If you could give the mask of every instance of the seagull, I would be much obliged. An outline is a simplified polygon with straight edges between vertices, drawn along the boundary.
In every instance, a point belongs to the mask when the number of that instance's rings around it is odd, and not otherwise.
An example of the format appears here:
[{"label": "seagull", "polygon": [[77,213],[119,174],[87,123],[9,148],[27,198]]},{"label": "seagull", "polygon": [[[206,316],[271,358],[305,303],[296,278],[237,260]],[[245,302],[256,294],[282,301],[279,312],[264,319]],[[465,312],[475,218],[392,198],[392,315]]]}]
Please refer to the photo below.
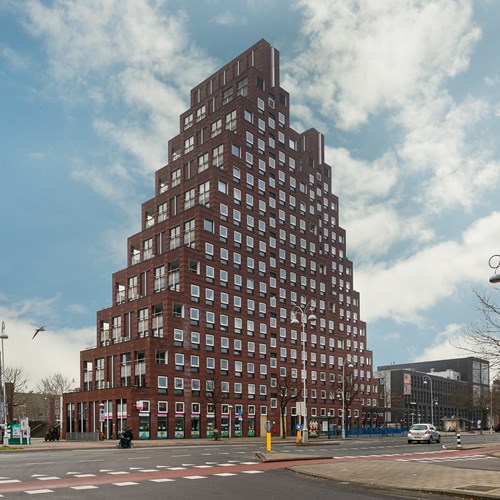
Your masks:
[{"label": "seagull", "polygon": [[32,340],[34,339],[36,335],[40,332],[44,332],[45,330],[45,326],[44,326],[37,328],[32,338]]}]

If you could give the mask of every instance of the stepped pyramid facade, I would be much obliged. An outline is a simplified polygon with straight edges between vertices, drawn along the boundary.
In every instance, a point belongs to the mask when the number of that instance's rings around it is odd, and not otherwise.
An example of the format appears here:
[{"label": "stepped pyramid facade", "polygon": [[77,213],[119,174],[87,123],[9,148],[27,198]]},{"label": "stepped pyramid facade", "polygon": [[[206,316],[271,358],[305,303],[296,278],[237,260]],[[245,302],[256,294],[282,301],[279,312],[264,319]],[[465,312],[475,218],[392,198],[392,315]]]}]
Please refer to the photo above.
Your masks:
[{"label": "stepped pyramid facade", "polygon": [[190,108],[180,116],[179,134],[168,141],[168,163],[155,173],[155,196],[142,205],[142,229],[128,239],[128,265],[113,275],[113,305],[97,313],[97,347],[81,351],[81,378],[79,391],[64,395],[63,432],[75,435],[102,432],[101,438],[115,438],[124,427],[132,427],[136,438],[147,439],[212,437],[215,429],[224,436],[239,437],[258,436],[266,433],[266,421],[272,433],[294,434],[306,406],[310,437],[340,425],[343,406],[347,428],[370,425],[371,409],[377,406],[376,386],[372,377],[372,354],[367,348],[366,327],[360,316],[360,297],[353,287],[353,263],[347,258],[345,230],[339,226],[339,203],[332,191],[331,167],[324,162],[324,136],[313,128],[301,134],[290,127],[290,95],[280,86],[279,53],[263,39],[190,91]]}]

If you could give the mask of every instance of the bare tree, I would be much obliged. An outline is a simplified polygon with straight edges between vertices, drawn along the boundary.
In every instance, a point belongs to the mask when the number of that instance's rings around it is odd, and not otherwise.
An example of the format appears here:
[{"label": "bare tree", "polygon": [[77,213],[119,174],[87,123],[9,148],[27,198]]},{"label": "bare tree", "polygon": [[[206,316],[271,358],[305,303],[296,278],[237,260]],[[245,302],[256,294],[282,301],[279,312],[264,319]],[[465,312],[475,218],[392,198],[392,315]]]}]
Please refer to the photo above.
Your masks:
[{"label": "bare tree", "polygon": [[37,385],[37,390],[40,392],[45,394],[61,396],[63,394],[70,391],[70,390],[74,381],[71,379],[58,372],[48,377],[42,378],[40,382]]},{"label": "bare tree", "polygon": [[466,352],[490,362],[490,367],[493,368],[500,366],[500,307],[496,305],[488,292],[483,292],[473,291],[477,301],[477,309],[481,318],[476,322],[467,327],[462,337],[456,340],[454,346]]},{"label": "bare tree", "polygon": [[25,373],[22,367],[12,366],[6,366],[4,372],[6,387],[10,384],[11,390],[7,390],[7,400],[9,407],[9,415],[11,418],[13,408],[26,404],[28,398],[27,391],[27,385],[28,381]]},{"label": "bare tree", "polygon": [[219,408],[224,401],[228,396],[228,394],[222,391],[222,381],[220,375],[216,370],[207,381],[206,390],[204,394],[204,398],[207,405],[211,406],[213,410],[214,414],[214,430],[217,429],[220,437],[221,430],[219,424]]},{"label": "bare tree", "polygon": [[349,423],[349,427],[352,427],[352,417],[347,417],[349,414],[349,410],[351,406],[354,402],[358,401],[360,394],[359,384],[355,380],[354,376],[346,372],[345,379],[346,377],[344,391],[345,397],[345,412],[346,410],[345,422]]},{"label": "bare tree", "polygon": [[287,435],[286,422],[286,411],[288,403],[293,399],[295,399],[302,391],[302,384],[296,379],[286,376],[280,378],[276,392],[276,397],[280,407],[281,426],[282,432],[282,438],[286,439]]}]

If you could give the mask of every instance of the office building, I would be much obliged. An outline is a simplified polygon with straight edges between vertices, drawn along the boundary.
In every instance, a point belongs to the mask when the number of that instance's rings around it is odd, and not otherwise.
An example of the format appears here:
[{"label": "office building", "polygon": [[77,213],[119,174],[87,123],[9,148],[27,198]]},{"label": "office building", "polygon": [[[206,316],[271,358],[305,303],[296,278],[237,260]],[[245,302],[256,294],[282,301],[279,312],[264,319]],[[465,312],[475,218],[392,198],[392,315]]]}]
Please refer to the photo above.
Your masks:
[{"label": "office building", "polygon": [[[360,297],[353,287],[353,265],[347,255],[345,230],[339,225],[339,200],[332,192],[331,168],[324,160],[324,135],[313,129],[300,133],[290,127],[290,96],[280,85],[279,52],[263,39],[190,91],[190,106],[179,118],[179,134],[168,141],[168,164],[156,171],[154,197],[142,205],[142,230],[128,238],[128,266],[113,274],[113,304],[97,313],[97,347],[81,351],[81,381],[79,391],[65,395],[65,432],[73,436],[99,432],[108,439],[128,425],[140,439],[211,437],[216,431],[231,437],[263,435],[268,420],[274,434],[282,433],[280,413],[284,412],[287,435],[295,432],[305,379],[310,436],[322,431],[327,418],[340,423],[344,395],[347,427],[363,425],[362,407],[376,405],[372,376],[372,354],[367,348],[366,327],[360,316]],[[292,322],[299,307],[317,320],[306,322],[304,340],[301,327]]]}]

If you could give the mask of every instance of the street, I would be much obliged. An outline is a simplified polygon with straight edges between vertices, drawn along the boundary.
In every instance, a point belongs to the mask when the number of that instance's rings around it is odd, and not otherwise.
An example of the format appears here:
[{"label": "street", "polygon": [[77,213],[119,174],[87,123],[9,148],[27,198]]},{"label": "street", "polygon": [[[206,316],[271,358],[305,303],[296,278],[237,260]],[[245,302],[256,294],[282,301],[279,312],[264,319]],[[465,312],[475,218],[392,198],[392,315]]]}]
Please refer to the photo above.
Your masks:
[{"label": "street", "polygon": [[[233,443],[184,444],[126,449],[107,448],[102,449],[60,450],[29,452],[0,453],[0,493],[5,497],[15,497],[29,493],[54,498],[73,498],[77,495],[86,498],[100,498],[119,495],[124,498],[141,496],[156,498],[168,494],[177,498],[188,498],[203,491],[204,498],[218,497],[250,499],[260,495],[266,498],[302,498],[306,487],[309,498],[394,498],[389,494],[380,492],[379,496],[352,485],[298,475],[283,469],[287,466],[301,462],[276,462],[260,463],[256,458],[256,453],[266,451],[262,440],[241,444]],[[453,437],[446,437],[441,444],[421,445],[409,445],[404,437],[386,437],[315,443],[306,447],[296,446],[291,442],[284,443],[278,439],[273,442],[273,450],[279,453],[321,457],[333,457],[340,460],[362,460],[368,458],[401,461],[417,461],[451,467],[485,467],[489,470],[500,470],[500,460],[486,457],[478,451],[462,453],[459,457],[455,451],[444,450],[443,445],[453,444]],[[498,443],[498,434],[466,437],[477,443]]]}]

